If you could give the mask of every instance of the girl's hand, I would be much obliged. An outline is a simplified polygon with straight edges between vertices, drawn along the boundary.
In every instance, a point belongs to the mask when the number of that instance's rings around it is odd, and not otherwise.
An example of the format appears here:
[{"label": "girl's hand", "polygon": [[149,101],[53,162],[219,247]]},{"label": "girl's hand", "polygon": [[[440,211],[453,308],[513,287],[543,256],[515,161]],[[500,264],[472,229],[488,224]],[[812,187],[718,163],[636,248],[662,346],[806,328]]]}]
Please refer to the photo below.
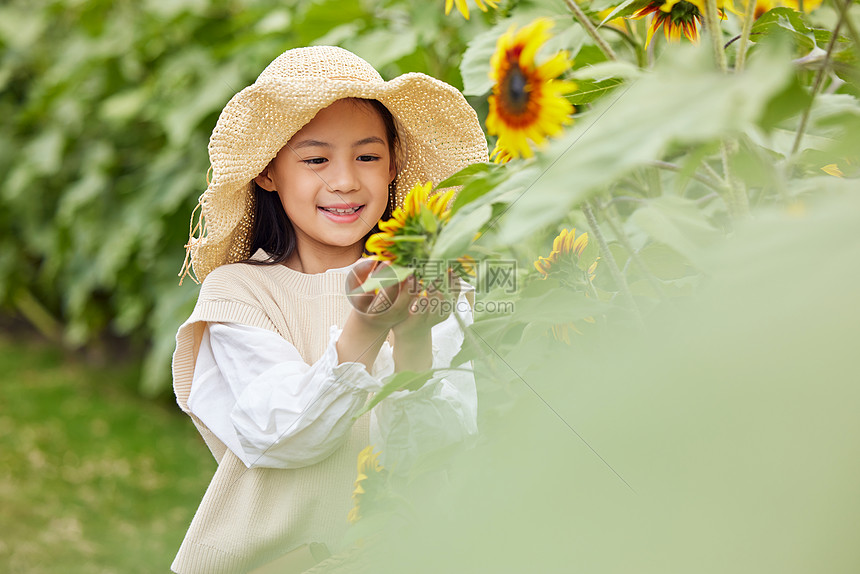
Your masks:
[{"label": "girl's hand", "polygon": [[409,314],[404,320],[394,325],[391,330],[394,335],[394,353],[395,367],[397,371],[410,370],[417,371],[432,368],[432,345],[431,330],[433,326],[443,321],[451,314],[458,299],[460,286],[458,280],[449,275],[447,289],[441,289],[437,286],[431,285],[425,288],[416,284],[413,277],[410,282],[411,292]]},{"label": "girl's hand", "polygon": [[434,326],[448,318],[453,311],[458,299],[460,288],[459,280],[449,271],[447,278],[447,287],[434,282],[427,286],[419,284],[411,276],[408,281],[410,298],[409,313],[403,320],[392,327],[396,337],[403,338],[423,335]]},{"label": "girl's hand", "polygon": [[[348,276],[346,286],[349,299],[353,307],[347,319],[337,344],[338,359],[340,363],[353,362],[361,362],[370,373],[378,353],[392,326],[401,322],[408,316],[410,299],[406,294],[405,282],[398,283],[394,274],[390,269],[386,271],[390,264],[373,260],[363,260],[356,264]],[[373,276],[384,279],[377,291],[359,292],[358,288]]]},{"label": "girl's hand", "polygon": [[[409,314],[410,301],[408,295],[410,291],[407,285],[411,278],[398,282],[396,276],[392,270],[389,263],[369,259],[365,259],[355,265],[347,278],[347,285],[348,297],[359,319],[369,327],[386,331],[396,324],[406,319]],[[369,280],[376,280],[380,282],[380,288],[374,291],[358,292],[359,287]]]}]

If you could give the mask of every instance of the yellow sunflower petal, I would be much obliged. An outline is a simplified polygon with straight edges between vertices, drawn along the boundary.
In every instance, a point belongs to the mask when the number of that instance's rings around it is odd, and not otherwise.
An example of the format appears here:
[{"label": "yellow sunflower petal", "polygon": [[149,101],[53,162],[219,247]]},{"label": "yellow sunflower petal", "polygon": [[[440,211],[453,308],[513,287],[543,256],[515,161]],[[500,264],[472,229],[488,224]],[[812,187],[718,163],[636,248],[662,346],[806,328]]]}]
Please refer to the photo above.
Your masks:
[{"label": "yellow sunflower petal", "polygon": [[844,178],[844,174],[841,170],[837,164],[833,163],[824,166],[820,168],[820,169],[829,175],[840,178]]},{"label": "yellow sunflower petal", "polygon": [[532,66],[536,55],[538,51],[547,40],[551,37],[548,32],[553,26],[553,22],[547,18],[539,18],[519,31],[514,40],[522,44],[519,60],[521,65]]},{"label": "yellow sunflower petal", "polygon": [[561,252],[564,244],[564,241],[568,234],[568,229],[564,228],[558,235],[554,240],[552,248],[553,252]]},{"label": "yellow sunflower petal", "polygon": [[475,0],[477,5],[483,12],[487,12],[487,7],[495,9],[499,8],[498,7],[498,0]]},{"label": "yellow sunflower petal", "polygon": [[588,236],[587,231],[579,236],[573,244],[571,251],[575,253],[580,256],[588,244]]},{"label": "yellow sunflower petal", "polygon": [[659,20],[656,16],[652,16],[652,22],[647,31],[645,47],[648,48],[656,30],[659,26]]}]

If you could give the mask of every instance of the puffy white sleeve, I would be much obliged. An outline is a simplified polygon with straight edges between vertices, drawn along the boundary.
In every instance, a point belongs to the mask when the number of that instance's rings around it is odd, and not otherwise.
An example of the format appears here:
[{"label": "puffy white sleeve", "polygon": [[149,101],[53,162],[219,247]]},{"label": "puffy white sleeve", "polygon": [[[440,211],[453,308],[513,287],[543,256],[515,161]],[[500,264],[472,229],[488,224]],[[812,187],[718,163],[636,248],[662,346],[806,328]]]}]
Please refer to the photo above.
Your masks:
[{"label": "puffy white sleeve", "polygon": [[368,393],[380,389],[380,380],[370,375],[362,363],[338,363],[336,345],[341,329],[331,327],[329,343],[321,358],[311,366],[305,363],[295,347],[275,333],[264,329],[235,324],[208,323],[201,342],[188,403],[189,409],[248,467],[296,468],[313,464],[326,458],[344,442],[352,425],[352,418],[365,404]]},{"label": "puffy white sleeve", "polygon": [[[382,388],[381,379],[394,372],[392,348],[385,341],[369,374],[362,363],[338,363],[336,344],[341,332],[336,326],[331,326],[329,344],[320,359],[312,365],[305,363],[295,347],[277,334],[265,329],[229,323],[208,323],[202,338],[188,402],[189,409],[248,467],[296,468],[317,463],[333,453],[347,438],[355,416],[364,405],[369,394]],[[476,433],[476,394],[472,372],[443,371],[418,390],[397,392],[385,399],[371,411],[371,441],[383,454],[383,463],[402,469],[408,468],[419,454],[442,448]],[[448,367],[462,344],[463,334],[453,314],[432,329],[434,368]],[[462,293],[456,310],[468,325],[471,321],[471,311]]]}]

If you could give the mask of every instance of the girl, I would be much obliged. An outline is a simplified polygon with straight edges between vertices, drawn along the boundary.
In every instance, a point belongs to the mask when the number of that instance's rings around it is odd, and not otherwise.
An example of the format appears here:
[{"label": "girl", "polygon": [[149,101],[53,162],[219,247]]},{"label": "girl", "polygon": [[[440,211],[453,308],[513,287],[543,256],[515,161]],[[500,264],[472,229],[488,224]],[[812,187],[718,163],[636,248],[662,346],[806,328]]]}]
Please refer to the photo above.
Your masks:
[{"label": "girl", "polygon": [[[269,65],[255,83],[238,93],[224,108],[208,144],[213,176],[200,202],[205,225],[186,247],[192,268],[203,284],[193,314],[179,329],[173,363],[174,387],[180,407],[190,415],[219,464],[171,568],[177,573],[244,573],[277,560],[279,571],[301,571],[335,549],[346,528],[357,455],[369,443],[381,449],[388,468],[406,470],[418,453],[446,446],[476,432],[474,379],[460,372],[432,379],[417,391],[396,393],[353,423],[369,394],[380,389],[382,378],[396,371],[449,367],[464,338],[455,319],[420,312],[437,306],[417,306],[406,285],[394,285],[376,295],[348,299],[344,288],[366,279],[373,263],[360,259],[366,239],[417,182],[439,181],[471,163],[487,161],[487,146],[475,113],[455,88],[422,74],[406,74],[386,83],[368,63],[338,47],[314,47],[287,51]],[[461,293],[457,309],[466,304]]]}]

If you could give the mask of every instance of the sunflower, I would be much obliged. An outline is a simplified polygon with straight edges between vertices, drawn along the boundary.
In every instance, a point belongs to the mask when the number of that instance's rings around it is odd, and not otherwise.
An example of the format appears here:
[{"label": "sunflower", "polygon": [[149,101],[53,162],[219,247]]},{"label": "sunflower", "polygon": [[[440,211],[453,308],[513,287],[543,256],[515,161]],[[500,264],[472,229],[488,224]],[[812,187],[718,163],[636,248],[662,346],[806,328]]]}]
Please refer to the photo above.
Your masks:
[{"label": "sunflower", "polygon": [[550,37],[549,31],[553,24],[549,19],[541,18],[517,31],[514,25],[498,39],[496,50],[491,59],[490,75],[494,85],[489,100],[489,111],[486,122],[489,134],[499,136],[494,153],[497,162],[519,157],[531,157],[533,153],[528,140],[542,146],[548,136],[554,136],[560,133],[563,125],[571,123],[571,118],[574,108],[563,96],[577,88],[573,82],[555,79],[568,69],[570,65],[567,52],[561,51],[541,65],[537,65],[535,58],[538,51]]},{"label": "sunflower", "polygon": [[[650,43],[652,37],[661,26],[663,27],[664,35],[668,41],[679,41],[682,34],[694,44],[698,42],[700,28],[705,10],[705,0],[653,0],[630,17],[636,20],[653,13],[652,21],[646,37],[646,48]],[[717,0],[717,7],[721,18],[725,19],[726,10],[741,15],[733,6],[732,0]]]},{"label": "sunflower", "polygon": [[[431,195],[432,183],[416,184],[408,193],[403,202],[402,206],[395,209],[390,219],[379,223],[379,231],[368,238],[364,248],[373,258],[409,268],[419,280],[427,278],[435,282],[440,281],[445,270],[440,266],[432,266],[430,258],[434,243],[441,230],[449,222],[451,215],[448,206],[454,196],[454,190]],[[474,259],[466,255],[447,263],[461,277],[474,274]]]},{"label": "sunflower", "polygon": [[454,189],[444,193],[438,193],[431,196],[432,182],[416,184],[407,194],[402,205],[395,209],[390,219],[379,223],[379,232],[375,233],[367,240],[365,248],[375,259],[394,262],[403,265],[424,259],[429,255],[428,244],[432,242],[443,224],[450,220],[450,211],[447,207],[454,194]]},{"label": "sunflower", "polygon": [[[564,260],[578,262],[588,244],[588,233],[585,232],[576,237],[576,229],[569,230],[564,228],[554,240],[552,250],[549,256],[545,258],[540,255],[534,263],[536,270],[545,278],[551,273],[567,267]],[[597,264],[597,259],[588,267],[589,280],[593,279]]]},{"label": "sunflower", "polygon": [[665,37],[668,41],[679,41],[682,34],[693,43],[698,43],[699,33],[703,17],[702,12],[694,3],[683,0],[674,2],[670,1],[654,0],[632,15],[632,19],[639,19],[653,13],[651,24],[647,32],[646,47],[648,46],[657,30],[662,26]]},{"label": "sunflower", "polygon": [[357,477],[354,484],[354,490],[352,494],[353,506],[348,515],[348,521],[353,524],[360,519],[368,505],[381,499],[386,486],[387,470],[378,462],[379,452],[373,453],[374,447],[371,445],[361,450],[357,458]]},{"label": "sunflower", "polygon": [[[452,7],[456,4],[457,9],[463,16],[466,20],[470,19],[469,10],[466,0],[446,0],[445,9],[445,13],[446,15],[450,14]],[[483,12],[487,12],[487,5],[495,10],[498,6],[498,0],[475,0],[477,7]]]},{"label": "sunflower", "polygon": [[[552,250],[548,257],[539,256],[533,264],[544,280],[550,275],[557,276],[562,284],[588,296],[591,289],[590,282],[594,279],[599,257],[589,264],[583,260],[585,250],[588,245],[588,236],[587,231],[577,236],[575,228],[570,230],[564,228],[554,240]],[[575,322],[553,324],[551,331],[555,339],[570,346],[572,333],[582,335],[579,325]],[[595,320],[591,317],[584,317],[583,322],[594,324]]]}]

